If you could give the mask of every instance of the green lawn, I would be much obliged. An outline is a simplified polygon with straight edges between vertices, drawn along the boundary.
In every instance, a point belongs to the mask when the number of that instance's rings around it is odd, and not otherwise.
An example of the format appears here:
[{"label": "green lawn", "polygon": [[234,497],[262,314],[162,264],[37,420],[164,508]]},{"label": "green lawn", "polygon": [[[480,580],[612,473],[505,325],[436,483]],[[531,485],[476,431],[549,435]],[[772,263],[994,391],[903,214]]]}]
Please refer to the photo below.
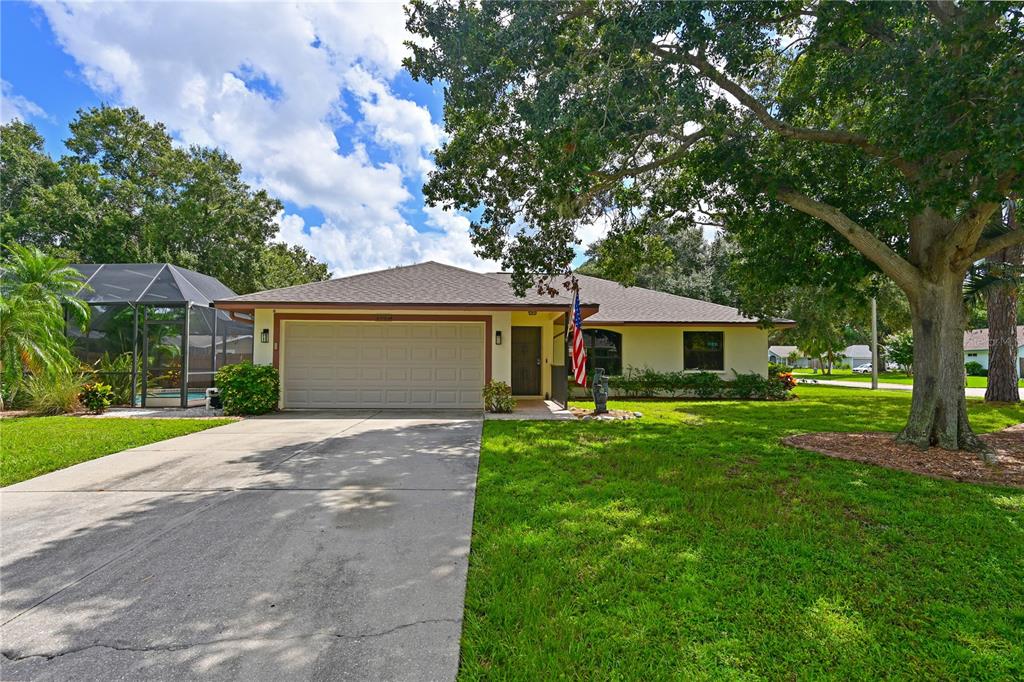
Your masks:
[{"label": "green lawn", "polygon": [[[823,381],[836,380],[865,382],[870,383],[871,379],[870,374],[855,374],[850,370],[833,370],[831,375],[827,375],[820,372],[816,374],[811,369],[794,369],[793,374],[799,378],[811,378]],[[914,381],[912,377],[900,372],[879,372],[879,381],[883,383],[890,383],[912,385]],[[967,376],[967,386],[973,388],[987,388],[987,377]],[[1024,377],[1019,382],[1019,386],[1024,387]]]},{"label": "green lawn", "polygon": [[32,417],[0,420],[0,486],[5,486],[49,472],[119,451],[229,423],[232,419],[140,419],[118,418],[94,419],[75,417],[58,416],[54,417]]},{"label": "green lawn", "polygon": [[[826,457],[781,446],[780,437],[806,431],[899,429],[909,406],[910,394],[801,385],[798,400],[784,403],[726,402],[613,402],[612,406],[643,411],[644,419],[627,422],[485,422],[462,643],[461,676],[465,679],[873,679],[882,677],[940,679],[1022,679],[1024,664],[1024,491],[942,481]],[[970,401],[972,422],[978,431],[996,430],[1024,419],[1024,410]]]}]

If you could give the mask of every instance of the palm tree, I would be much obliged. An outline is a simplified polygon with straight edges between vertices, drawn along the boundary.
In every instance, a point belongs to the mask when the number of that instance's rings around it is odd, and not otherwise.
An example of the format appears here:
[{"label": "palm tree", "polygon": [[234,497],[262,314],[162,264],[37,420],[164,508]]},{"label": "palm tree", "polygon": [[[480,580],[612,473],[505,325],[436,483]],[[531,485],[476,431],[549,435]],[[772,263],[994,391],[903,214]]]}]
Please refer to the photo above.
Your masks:
[{"label": "palm tree", "polygon": [[13,244],[2,247],[8,252],[0,267],[0,297],[18,296],[25,301],[36,301],[48,308],[52,309],[63,319],[65,309],[71,319],[85,329],[88,323],[90,312],[88,304],[78,296],[86,287],[81,274],[64,260],[47,254],[36,247]]},{"label": "palm tree", "polygon": [[76,364],[65,333],[65,312],[84,329],[88,325],[89,305],[77,295],[84,289],[81,275],[64,261],[46,254],[37,248],[14,245],[5,247],[6,256],[0,266],[0,383],[0,408],[15,396],[26,372],[37,374],[48,371],[69,372]]}]

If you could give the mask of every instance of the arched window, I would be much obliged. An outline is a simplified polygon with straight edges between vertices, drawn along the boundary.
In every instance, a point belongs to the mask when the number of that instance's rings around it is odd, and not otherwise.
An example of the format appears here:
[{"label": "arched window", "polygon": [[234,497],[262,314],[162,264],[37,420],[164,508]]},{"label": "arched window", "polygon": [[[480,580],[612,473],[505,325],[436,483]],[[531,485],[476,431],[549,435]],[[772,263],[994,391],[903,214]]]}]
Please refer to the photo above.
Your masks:
[{"label": "arched window", "polygon": [[592,373],[595,368],[603,368],[606,375],[622,375],[622,334],[613,331],[600,329],[585,329],[583,331],[585,347],[587,351],[587,365],[588,374]]}]

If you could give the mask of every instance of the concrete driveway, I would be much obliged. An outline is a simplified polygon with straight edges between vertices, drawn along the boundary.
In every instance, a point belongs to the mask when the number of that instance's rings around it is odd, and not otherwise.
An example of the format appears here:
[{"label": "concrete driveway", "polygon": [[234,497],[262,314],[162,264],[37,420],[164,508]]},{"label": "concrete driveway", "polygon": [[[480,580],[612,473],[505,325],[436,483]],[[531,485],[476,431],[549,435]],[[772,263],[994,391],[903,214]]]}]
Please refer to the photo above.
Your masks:
[{"label": "concrete driveway", "polygon": [[0,679],[333,679],[444,680],[456,675],[481,428],[480,415],[471,413],[340,412],[292,413],[240,422],[105,457],[2,489]]}]

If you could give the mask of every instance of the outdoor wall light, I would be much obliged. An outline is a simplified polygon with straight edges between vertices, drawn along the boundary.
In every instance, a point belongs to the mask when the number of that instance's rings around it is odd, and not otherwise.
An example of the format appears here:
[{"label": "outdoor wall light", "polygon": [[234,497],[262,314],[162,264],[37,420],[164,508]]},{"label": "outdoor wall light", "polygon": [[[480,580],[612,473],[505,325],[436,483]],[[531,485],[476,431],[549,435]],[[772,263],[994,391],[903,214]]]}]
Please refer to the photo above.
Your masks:
[{"label": "outdoor wall light", "polygon": [[261,343],[269,343],[269,329],[265,328],[261,330],[260,339]]},{"label": "outdoor wall light", "polygon": [[495,333],[495,345],[501,346],[502,342],[502,333],[499,329]]}]

